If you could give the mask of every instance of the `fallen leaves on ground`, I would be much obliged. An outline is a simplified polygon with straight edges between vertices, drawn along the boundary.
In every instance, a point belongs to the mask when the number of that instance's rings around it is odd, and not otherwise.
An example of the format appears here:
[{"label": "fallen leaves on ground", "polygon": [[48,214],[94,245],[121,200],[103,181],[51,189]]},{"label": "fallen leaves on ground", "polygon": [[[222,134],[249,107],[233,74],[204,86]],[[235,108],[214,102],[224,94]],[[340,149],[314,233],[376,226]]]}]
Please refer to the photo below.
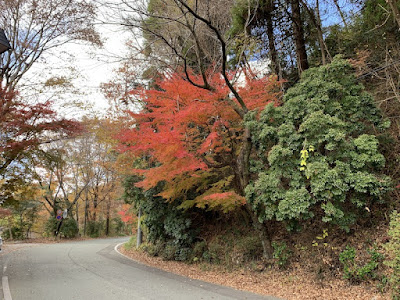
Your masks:
[{"label": "fallen leaves on ground", "polygon": [[311,274],[295,266],[290,270],[267,269],[262,272],[253,271],[242,269],[228,272],[223,266],[218,266],[204,263],[194,264],[189,264],[173,261],[165,261],[158,257],[152,257],[140,250],[132,249],[126,250],[123,246],[118,249],[125,255],[141,263],[190,278],[231,287],[242,290],[264,295],[270,295],[289,300],[318,299],[331,300],[348,299],[377,300],[390,299],[389,294],[381,294],[376,290],[364,285],[352,285],[340,279],[331,279],[323,281],[316,279],[315,274]]}]

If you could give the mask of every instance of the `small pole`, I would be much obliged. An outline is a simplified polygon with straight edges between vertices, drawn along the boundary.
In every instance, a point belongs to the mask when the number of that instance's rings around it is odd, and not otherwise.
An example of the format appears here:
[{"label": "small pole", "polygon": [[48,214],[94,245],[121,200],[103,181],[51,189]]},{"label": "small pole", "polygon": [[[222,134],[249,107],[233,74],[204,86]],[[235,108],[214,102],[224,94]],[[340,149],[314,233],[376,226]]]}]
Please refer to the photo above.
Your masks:
[{"label": "small pole", "polygon": [[141,246],[142,241],[142,237],[141,222],[141,208],[139,208],[138,217],[138,222],[137,237],[137,241],[136,248],[139,248],[140,244]]}]

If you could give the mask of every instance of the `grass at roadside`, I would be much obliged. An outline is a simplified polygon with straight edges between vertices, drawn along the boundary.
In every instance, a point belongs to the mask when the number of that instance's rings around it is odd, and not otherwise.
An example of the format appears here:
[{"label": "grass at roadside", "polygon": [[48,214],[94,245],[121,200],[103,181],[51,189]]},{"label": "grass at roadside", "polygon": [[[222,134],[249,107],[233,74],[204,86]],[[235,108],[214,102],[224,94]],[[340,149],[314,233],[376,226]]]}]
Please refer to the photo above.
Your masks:
[{"label": "grass at roadside", "polygon": [[136,247],[136,235],[133,235],[129,240],[129,241],[123,244],[123,248],[126,250],[131,250],[131,249]]}]

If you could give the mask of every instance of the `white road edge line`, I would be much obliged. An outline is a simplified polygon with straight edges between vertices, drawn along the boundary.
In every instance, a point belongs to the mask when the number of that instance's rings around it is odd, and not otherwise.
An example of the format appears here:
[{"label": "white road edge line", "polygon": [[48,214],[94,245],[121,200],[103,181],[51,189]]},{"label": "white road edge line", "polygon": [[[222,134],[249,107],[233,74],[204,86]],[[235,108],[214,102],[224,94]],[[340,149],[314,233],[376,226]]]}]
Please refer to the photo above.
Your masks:
[{"label": "white road edge line", "polygon": [[121,245],[125,244],[125,242],[117,244],[114,248],[115,251],[121,255],[131,260],[133,260],[133,259],[126,255],[120,252],[118,249]]},{"label": "white road edge line", "polygon": [[4,297],[4,300],[12,300],[11,294],[8,281],[8,277],[7,276],[3,276],[2,279],[2,285]]}]

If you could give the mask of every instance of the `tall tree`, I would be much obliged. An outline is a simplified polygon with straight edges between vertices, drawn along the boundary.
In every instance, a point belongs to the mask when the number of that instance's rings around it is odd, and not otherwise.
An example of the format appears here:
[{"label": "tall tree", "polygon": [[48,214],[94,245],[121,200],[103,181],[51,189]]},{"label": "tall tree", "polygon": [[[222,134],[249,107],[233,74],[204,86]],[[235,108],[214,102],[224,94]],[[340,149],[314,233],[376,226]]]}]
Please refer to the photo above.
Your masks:
[{"label": "tall tree", "polygon": [[[190,85],[186,86],[196,95],[210,94],[211,99],[204,102],[212,106],[218,106],[228,112],[234,112],[239,120],[243,120],[248,111],[257,107],[267,98],[271,100],[270,89],[265,90],[260,87],[266,84],[265,79],[259,79],[264,83],[255,88],[254,94],[264,94],[257,103],[255,98],[251,96],[252,92],[244,87],[241,91],[234,81],[237,74],[228,72],[228,48],[233,39],[224,35],[224,28],[218,21],[218,11],[213,3],[208,1],[194,2],[182,0],[161,1],[156,13],[143,2],[128,3],[118,8],[131,9],[132,15],[125,17],[125,24],[131,28],[139,30],[139,34],[154,34],[157,38],[170,52],[171,60],[179,63],[182,72],[173,73],[174,69],[170,69],[164,73],[171,73],[171,78],[181,77]],[[235,139],[240,141],[235,148],[235,152],[230,162],[239,196],[243,197],[245,188],[250,180],[250,157],[252,149],[252,141],[250,129],[241,127],[239,135]],[[218,50],[218,55],[214,56],[210,68],[206,68],[203,60],[198,61],[189,59],[186,46],[198,50],[197,54],[206,53],[202,43],[197,42],[198,34],[195,28],[204,28]],[[244,206],[261,238],[265,257],[271,257],[272,251],[271,242],[268,231],[258,220],[258,217],[249,205]],[[176,42],[180,40],[173,30],[154,31],[158,28],[163,28],[167,25],[182,27],[192,42],[183,46]],[[176,169],[171,172],[177,175],[185,170],[192,171],[199,167],[197,159],[182,166],[183,158],[175,161]],[[202,107],[203,101],[208,98],[203,97],[195,98],[200,100],[191,99],[193,105],[188,106],[194,109]],[[215,130],[224,130],[224,123],[220,123],[218,113],[212,119],[216,126]],[[165,136],[165,140],[172,140],[179,144],[179,135]],[[217,161],[201,161],[201,166],[211,165],[215,163],[217,167],[221,164]],[[173,103],[181,110],[181,101],[177,98]],[[174,165],[165,164],[164,168],[170,168]],[[151,126],[145,130],[151,135]],[[214,133],[209,137],[213,139],[218,135]],[[175,146],[170,149],[176,151],[179,146]],[[171,10],[179,13],[168,14]],[[194,73],[190,68],[193,62]],[[172,94],[170,98],[175,99],[176,95]],[[189,153],[188,160],[194,155]],[[147,182],[152,180],[148,175]],[[142,95],[147,95],[144,90]],[[167,93],[173,93],[172,89]],[[178,157],[182,156],[183,151]],[[156,146],[158,150],[160,145]],[[168,105],[172,105],[171,101]]]},{"label": "tall tree", "polygon": [[72,41],[84,41],[101,46],[100,38],[94,27],[94,23],[96,12],[96,7],[92,2],[84,0],[20,0],[16,1],[12,0],[5,0],[0,2],[0,27],[4,29],[12,47],[11,51],[2,55],[0,61],[0,83],[3,88],[14,89],[24,75],[44,54],[50,50]]},{"label": "tall tree", "polygon": [[328,63],[328,59],[330,56],[329,50],[327,48],[324,39],[321,20],[320,13],[320,5],[319,0],[316,0],[314,8],[304,0],[300,0],[309,17],[317,33],[317,36],[321,55],[321,59],[322,65],[324,65]]},{"label": "tall tree", "polygon": [[309,67],[307,55],[306,46],[304,35],[304,27],[300,7],[300,0],[288,0],[291,10],[291,14],[293,33],[296,48],[297,64],[298,70],[300,74],[304,71]]},{"label": "tall tree", "polygon": [[[215,74],[208,80],[213,87],[212,91],[194,86],[189,82],[182,79],[180,74],[174,74],[158,83],[160,90],[137,89],[133,92],[147,102],[141,113],[131,113],[136,121],[136,128],[124,130],[120,136],[122,144],[121,151],[132,151],[136,155],[149,157],[149,164],[146,169],[138,170],[146,178],[137,185],[146,189],[155,188],[161,181],[166,183],[164,189],[160,194],[166,199],[172,200],[184,198],[187,202],[182,206],[195,205],[201,208],[205,206],[226,208],[230,206],[242,206],[253,218],[253,223],[263,236],[266,257],[272,253],[266,229],[258,222],[258,218],[246,204],[243,194],[251,176],[249,161],[251,150],[251,132],[242,126],[242,116],[236,112],[229,95],[230,90],[219,74]],[[238,88],[237,92],[246,100],[246,108],[252,110],[263,107],[270,102],[277,103],[276,80],[269,78],[255,79],[249,78],[245,87]],[[194,80],[201,81],[201,75],[191,75]],[[196,191],[193,195],[188,198],[187,191]]]}]

